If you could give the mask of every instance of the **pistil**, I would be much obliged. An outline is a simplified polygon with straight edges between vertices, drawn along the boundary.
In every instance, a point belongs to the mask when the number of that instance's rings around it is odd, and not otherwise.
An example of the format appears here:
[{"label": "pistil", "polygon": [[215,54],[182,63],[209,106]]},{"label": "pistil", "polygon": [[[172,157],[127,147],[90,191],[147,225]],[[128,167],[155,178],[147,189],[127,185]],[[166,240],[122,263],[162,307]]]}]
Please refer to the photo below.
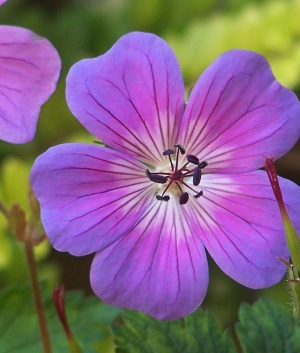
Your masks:
[{"label": "pistil", "polygon": [[[187,162],[179,169],[179,153],[185,154],[185,149],[179,144],[174,144],[175,150],[171,149],[166,150],[162,153],[164,156],[168,156],[171,168],[171,172],[151,173],[147,168],[146,174],[151,181],[161,184],[164,184],[168,182],[168,184],[161,195],[156,195],[156,199],[160,201],[169,201],[170,197],[165,194],[170,187],[174,184],[176,185],[180,192],[179,203],[182,205],[187,203],[189,199],[189,193],[182,190],[182,185],[189,189],[195,193],[194,198],[198,198],[203,195],[203,191],[198,191],[193,188],[184,181],[184,178],[191,177],[193,178],[193,185],[197,187],[200,183],[202,175],[202,169],[207,166],[207,161],[200,162],[198,158],[192,154],[188,154],[186,158]],[[174,164],[171,156],[175,154],[175,162]],[[189,164],[195,165],[192,168],[188,167]]]}]

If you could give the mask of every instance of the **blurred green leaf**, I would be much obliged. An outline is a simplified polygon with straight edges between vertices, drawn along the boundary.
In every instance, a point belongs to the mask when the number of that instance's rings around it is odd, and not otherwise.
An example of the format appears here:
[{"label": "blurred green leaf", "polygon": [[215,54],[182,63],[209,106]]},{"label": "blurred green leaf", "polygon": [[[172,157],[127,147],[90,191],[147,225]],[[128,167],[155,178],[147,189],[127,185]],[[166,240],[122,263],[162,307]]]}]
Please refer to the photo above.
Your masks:
[{"label": "blurred green leaf", "polygon": [[[41,352],[42,348],[39,330],[30,286],[27,284],[19,287],[14,286],[0,292],[0,353],[24,353]],[[107,325],[112,322],[119,313],[119,309],[108,306],[95,297],[84,297],[82,293],[78,291],[69,291],[66,296],[66,310],[69,324],[74,335],[85,353],[90,353],[97,352],[96,346],[103,339],[107,337],[109,333]],[[53,348],[53,353],[69,352],[69,347],[62,326],[57,316],[52,300],[52,293],[47,292],[43,285],[43,296],[48,322],[50,337]]]},{"label": "blurred green leaf", "polygon": [[15,158],[7,158],[2,165],[1,176],[2,185],[5,195],[3,199],[2,199],[9,208],[15,203],[18,202],[25,211],[29,210],[28,200],[29,182],[30,165],[22,160]]},{"label": "blurred green leaf", "polygon": [[265,299],[261,299],[251,306],[248,304],[242,304],[240,308],[239,315],[240,322],[236,326],[237,334],[243,349],[243,353],[299,353],[300,351],[299,326],[295,331],[293,320],[284,309],[277,303],[271,302]]},{"label": "blurred green leaf", "polygon": [[134,311],[125,311],[123,317],[126,326],[111,325],[114,334],[116,343],[118,347],[116,352],[120,353],[124,352],[137,353],[180,353],[184,352],[193,353],[232,353],[237,352],[228,330],[223,333],[219,323],[209,312],[205,312],[199,308],[196,312],[182,319],[171,321],[159,321],[140,312]]},{"label": "blurred green leaf", "polygon": [[300,327],[297,327],[293,334],[288,340],[286,343],[286,348],[285,353],[295,353],[300,351]]},{"label": "blurred green leaf", "polygon": [[276,77],[285,86],[292,88],[299,86],[300,68],[300,47],[299,42],[300,24],[299,20],[300,12],[300,4],[299,0],[283,1],[277,0],[258,4],[250,3],[238,12],[217,13],[204,19],[195,19],[189,22],[184,31],[180,35],[169,30],[164,37],[174,50],[178,58],[186,81],[188,85],[193,85],[200,75],[220,54],[232,49],[241,49],[252,50],[260,53],[266,57],[270,63]]}]

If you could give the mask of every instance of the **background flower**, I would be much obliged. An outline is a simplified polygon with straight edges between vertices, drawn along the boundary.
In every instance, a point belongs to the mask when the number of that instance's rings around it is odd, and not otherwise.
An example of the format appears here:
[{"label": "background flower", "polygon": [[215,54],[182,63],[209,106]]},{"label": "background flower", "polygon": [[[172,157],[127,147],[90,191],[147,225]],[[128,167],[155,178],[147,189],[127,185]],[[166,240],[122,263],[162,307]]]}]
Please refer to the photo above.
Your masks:
[{"label": "background flower", "polygon": [[[26,29],[12,26],[0,26],[0,132],[0,139],[13,143],[24,143],[28,142],[34,138],[41,105],[46,102],[55,89],[61,66],[61,62],[58,54],[56,50],[49,41]],[[5,2],[3,0],[0,5]]]},{"label": "background flower", "polygon": [[[299,102],[294,94],[281,86],[275,79],[266,60],[258,54],[240,50],[228,52],[217,59],[198,80],[184,111],[184,88],[178,64],[173,53],[165,42],[154,35],[142,33],[132,33],[121,38],[109,52],[99,58],[83,60],[71,69],[67,82],[67,98],[70,109],[83,125],[114,150],[103,147],[79,144],[68,144],[54,147],[38,158],[32,170],[31,181],[42,208],[42,219],[49,238],[56,249],[78,255],[96,252],[91,272],[91,281],[94,291],[107,303],[142,310],[159,319],[173,319],[189,314],[199,306],[205,295],[208,282],[208,270],[205,253],[205,247],[224,272],[239,282],[252,288],[262,288],[276,283],[283,275],[285,268],[276,258],[288,256],[278,208],[265,173],[253,171],[263,166],[265,153],[277,158],[289,150],[297,140],[300,131]],[[187,146],[187,152],[208,163],[200,184],[204,194],[198,199],[193,198],[192,192],[186,205],[180,205],[178,188],[172,185],[168,191],[171,199],[167,202],[158,201],[155,196],[162,193],[161,186],[149,180],[145,172],[148,167],[151,173],[162,173],[170,170],[168,158],[161,154],[177,143]],[[290,214],[299,229],[299,187],[284,179],[281,185]],[[186,184],[179,183],[185,192],[190,192]],[[180,167],[184,161],[183,154],[179,159]]]}]

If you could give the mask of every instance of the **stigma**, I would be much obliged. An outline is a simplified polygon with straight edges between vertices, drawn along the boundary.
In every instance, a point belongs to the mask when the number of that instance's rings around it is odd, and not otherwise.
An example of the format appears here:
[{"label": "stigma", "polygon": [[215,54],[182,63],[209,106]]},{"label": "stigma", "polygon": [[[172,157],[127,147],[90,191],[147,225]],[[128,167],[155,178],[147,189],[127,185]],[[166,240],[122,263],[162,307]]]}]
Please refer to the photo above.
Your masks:
[{"label": "stigma", "polygon": [[190,190],[194,193],[193,197],[197,199],[204,194],[202,190],[198,191],[186,182],[186,178],[192,178],[193,186],[198,186],[200,183],[202,175],[202,169],[208,165],[206,161],[199,162],[199,158],[191,154],[187,154],[186,161],[183,166],[179,167],[179,156],[185,154],[185,148],[179,144],[175,144],[173,149],[169,149],[161,153],[168,158],[170,163],[170,172],[152,173],[147,169],[146,172],[147,177],[153,182],[160,184],[167,184],[161,195],[156,194],[156,199],[159,201],[169,201],[171,197],[165,194],[173,186],[175,186],[179,192],[179,202],[182,206],[187,203],[189,199],[189,193],[183,190],[186,188]]}]

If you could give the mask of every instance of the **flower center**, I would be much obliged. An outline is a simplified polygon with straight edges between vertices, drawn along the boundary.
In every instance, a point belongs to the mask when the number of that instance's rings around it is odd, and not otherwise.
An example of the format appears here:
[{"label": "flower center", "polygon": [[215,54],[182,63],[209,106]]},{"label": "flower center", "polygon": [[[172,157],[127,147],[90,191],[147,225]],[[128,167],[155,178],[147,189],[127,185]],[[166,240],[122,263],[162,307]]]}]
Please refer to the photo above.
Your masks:
[{"label": "flower center", "polygon": [[[161,195],[156,194],[156,199],[160,201],[169,201],[170,197],[166,193],[174,184],[180,193],[179,199],[179,203],[183,205],[187,203],[189,199],[189,193],[182,190],[184,186],[189,189],[195,193],[194,198],[198,198],[203,195],[203,191],[198,191],[185,182],[185,178],[192,177],[193,179],[193,185],[197,187],[200,183],[202,174],[202,169],[208,165],[206,161],[200,162],[196,156],[189,154],[186,156],[187,162],[179,169],[179,153],[185,154],[185,149],[179,144],[174,144],[175,150],[169,149],[163,152],[163,155],[168,157],[169,159],[171,169],[170,172],[166,172],[152,173],[147,169],[146,174],[151,181],[161,184],[167,184],[164,190]],[[190,164],[192,166],[187,166]]]}]

